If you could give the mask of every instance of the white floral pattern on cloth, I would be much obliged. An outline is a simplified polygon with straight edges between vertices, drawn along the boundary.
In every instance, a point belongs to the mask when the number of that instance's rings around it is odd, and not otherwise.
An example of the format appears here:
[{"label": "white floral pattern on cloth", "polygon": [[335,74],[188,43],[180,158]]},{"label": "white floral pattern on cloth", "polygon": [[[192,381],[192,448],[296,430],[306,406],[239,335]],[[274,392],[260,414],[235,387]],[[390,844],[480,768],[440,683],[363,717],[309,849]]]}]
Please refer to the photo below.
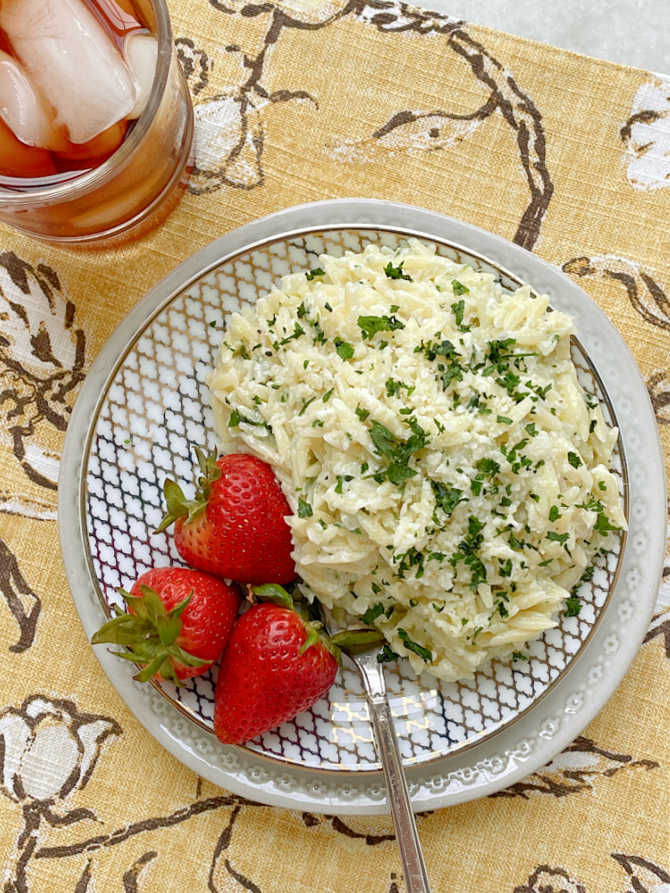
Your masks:
[{"label": "white floral pattern on cloth", "polygon": [[26,699],[19,709],[9,707],[0,714],[0,767],[2,774],[1,790],[4,795],[22,807],[24,828],[17,841],[13,875],[6,883],[5,890],[26,890],[26,867],[43,835],[41,829],[45,824],[54,827],[69,825],[96,815],[89,809],[71,806],[72,797],[87,785],[95,768],[103,744],[109,737],[121,735],[121,727],[113,718],[98,715],[81,713],[72,701],[53,699],[37,694]]},{"label": "white floral pattern on cloth", "polygon": [[639,88],[633,100],[630,116],[620,130],[620,135],[625,147],[623,158],[628,181],[635,190],[648,191],[670,186],[670,78],[653,78]]},{"label": "white floral pattern on cloth", "polygon": [[[637,893],[670,893],[670,875],[665,868],[648,859],[635,855],[628,855],[621,853],[610,853],[612,857],[627,876],[624,889],[620,887],[611,893],[631,893],[631,889]],[[513,893],[589,893],[589,888],[564,868],[545,865],[538,865],[528,878],[527,882],[514,888]]]},{"label": "white floral pattern on cloth", "polygon": [[334,0],[323,5],[303,0],[286,3],[249,4],[243,0],[209,0],[217,11],[251,18],[266,17],[263,43],[255,55],[245,53],[238,45],[226,45],[223,51],[240,57],[241,84],[221,84],[217,94],[207,90],[211,65],[205,52],[186,37],[176,41],[186,76],[202,95],[195,103],[195,162],[189,185],[190,192],[201,195],[227,186],[248,191],[264,184],[265,113],[274,102],[309,101],[318,109],[318,98],[301,89],[283,89],[272,92],[266,86],[271,76],[271,63],[275,65],[282,32],[288,29],[311,31],[323,28],[345,17],[351,17],[386,34],[417,35],[446,38],[446,48],[466,60],[474,79],[490,93],[479,106],[466,113],[402,109],[377,127],[370,136],[329,140],[322,150],[341,163],[367,160],[379,148],[392,153],[446,150],[469,138],[485,120],[498,111],[515,136],[522,174],[530,190],[530,200],[523,212],[514,240],[529,250],[535,245],[554,190],[546,159],[546,141],[542,117],[529,94],[522,90],[512,73],[467,32],[463,22],[391,0]]},{"label": "white floral pattern on cloth", "polygon": [[57,271],[45,263],[31,264],[10,251],[0,254],[0,318],[2,325],[0,340],[0,443],[10,448],[30,483],[42,489],[43,498],[26,497],[21,486],[10,488],[0,481],[0,510],[45,519],[55,519],[55,492],[57,484],[59,455],[48,443],[54,430],[64,433],[69,419],[73,391],[84,376],[86,341],[84,333],[75,323],[75,306],[64,293]]},{"label": "white floral pattern on cloth", "polygon": [[[670,426],[670,370],[659,346],[670,331],[670,276],[661,248],[666,235],[649,210],[666,207],[670,182],[670,78],[621,72],[610,78],[606,64],[580,60],[388,0],[292,0],[282,3],[241,0],[169,0],[174,22],[181,16],[186,36],[176,41],[198,112],[211,136],[192,193],[157,238],[131,248],[124,259],[148,269],[159,251],[176,264],[194,249],[182,236],[190,219],[183,207],[228,227],[232,208],[242,219],[306,199],[302,183],[275,188],[283,173],[269,150],[285,138],[271,103],[298,99],[310,114],[326,91],[326,81],[301,94],[301,65],[338,61],[328,27],[348,29],[350,51],[361,53],[360,80],[341,91],[343,108],[355,91],[368,90],[372,109],[380,88],[365,60],[402,57],[413,95],[368,121],[368,131],[323,120],[329,144],[356,142],[366,164],[337,165],[339,178],[319,184],[331,194],[370,193],[370,170],[381,196],[388,189],[387,169],[418,171],[417,160],[433,171],[434,194],[407,192],[400,200],[426,204],[515,238],[529,248],[561,242],[561,260],[573,256],[571,273],[588,289],[603,289],[631,304],[639,315],[654,359],[647,371],[647,386],[666,445]],[[82,703],[106,712],[105,700],[92,701],[86,678],[68,688],[57,680],[46,695],[35,675],[54,657],[49,634],[55,619],[78,623],[66,597],[56,606],[59,564],[54,517],[59,443],[86,360],[86,338],[103,316],[96,294],[86,304],[92,266],[44,245],[44,264],[35,260],[35,245],[7,230],[5,254],[0,255],[0,442],[5,473],[0,480],[0,616],[4,619],[7,708],[0,711],[0,763],[6,868],[2,881],[6,893],[48,893],[120,890],[132,893],[177,889],[274,893],[294,888],[293,864],[267,870],[265,842],[285,831],[323,872],[323,889],[340,889],[343,876],[355,877],[360,891],[405,892],[390,820],[278,812],[218,790],[203,794],[203,783],[166,759],[156,761],[160,790],[149,807],[136,795],[130,815],[111,800],[97,801],[98,782],[113,791],[115,764],[136,765],[137,747],[112,716],[82,713]],[[622,791],[633,805],[662,790],[662,750],[649,751],[653,721],[641,716],[622,739],[610,704],[594,739],[578,739],[543,770],[522,780],[520,786],[470,807],[478,825],[526,832],[531,815],[542,821],[562,809],[566,829],[539,849],[527,833],[523,867],[512,871],[500,859],[495,878],[478,859],[475,887],[482,893],[670,893],[664,829],[640,828],[635,810],[606,835],[588,831],[589,857],[568,851],[570,829],[594,808],[619,818]],[[581,122],[608,164],[574,165],[568,139],[556,123],[565,121],[564,86],[539,84],[537,73],[549,58],[559,71],[571,72],[570,93],[580,101],[597,99],[596,114]],[[640,693],[640,663],[647,672],[670,668],[670,558],[658,610],[628,684]],[[434,889],[452,889],[460,867],[451,861],[465,839],[449,813],[420,816],[421,831],[452,835],[454,846],[433,855]],[[615,182],[612,207],[591,204],[587,232],[579,243],[565,222],[588,196],[593,170]],[[518,183],[522,172],[528,183],[526,218],[519,220],[520,205],[482,217],[482,208],[491,207],[489,190],[502,177]],[[446,78],[436,85],[431,69],[414,63],[444,49],[458,52],[473,70],[461,80]],[[240,50],[221,48],[214,65],[197,43],[213,38],[224,44],[229,15],[247,43],[262,42],[246,59]],[[643,222],[661,241],[622,237],[615,248],[606,235],[615,212]],[[469,120],[455,118],[449,101],[455,92],[472,101],[457,108],[473,114],[483,82],[472,66],[478,64],[498,105]],[[178,886],[175,836],[198,835],[200,860],[188,861],[189,885]],[[137,288],[110,276],[124,312],[138,299]],[[448,173],[454,160],[466,163],[472,178],[456,184]],[[517,139],[507,153],[495,137],[497,127]],[[505,78],[512,71],[530,91],[519,95]],[[657,705],[664,672],[651,677]],[[49,544],[51,555],[34,557],[36,542]],[[633,827],[640,844],[626,846],[626,832]],[[301,51],[296,61],[285,48],[290,39]],[[223,58],[241,63],[223,76]],[[274,80],[295,90],[272,93]],[[641,336],[634,345],[639,357],[645,349]]]}]

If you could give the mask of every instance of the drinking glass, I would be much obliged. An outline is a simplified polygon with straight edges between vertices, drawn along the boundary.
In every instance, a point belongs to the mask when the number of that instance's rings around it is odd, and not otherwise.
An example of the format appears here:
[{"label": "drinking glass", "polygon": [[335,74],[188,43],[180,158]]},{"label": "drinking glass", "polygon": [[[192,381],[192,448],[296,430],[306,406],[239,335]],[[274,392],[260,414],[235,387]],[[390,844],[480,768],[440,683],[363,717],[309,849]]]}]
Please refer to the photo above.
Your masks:
[{"label": "drinking glass", "polygon": [[185,183],[185,168],[189,159],[193,136],[193,112],[189,92],[176,56],[167,6],[164,0],[134,0],[135,5],[157,40],[157,62],[151,90],[146,107],[116,151],[100,165],[73,177],[51,185],[23,186],[17,181],[17,186],[0,185],[0,220],[29,235],[55,243],[84,243],[116,237],[131,238],[161,221],[176,203],[179,193],[177,187]]}]

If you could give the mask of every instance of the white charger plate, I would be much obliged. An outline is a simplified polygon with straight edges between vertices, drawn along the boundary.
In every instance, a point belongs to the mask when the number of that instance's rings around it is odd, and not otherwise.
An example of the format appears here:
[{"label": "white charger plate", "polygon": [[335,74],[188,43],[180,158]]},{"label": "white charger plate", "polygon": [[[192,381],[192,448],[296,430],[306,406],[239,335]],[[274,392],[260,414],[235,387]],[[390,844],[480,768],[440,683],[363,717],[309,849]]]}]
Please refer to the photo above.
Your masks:
[{"label": "white charger plate", "polygon": [[[140,573],[152,566],[181,563],[168,535],[151,535],[162,514],[161,484],[167,474],[189,487],[194,477],[191,445],[215,445],[205,379],[215,360],[227,314],[261,295],[283,274],[313,266],[319,253],[358,250],[371,241],[394,246],[411,235],[433,244],[440,253],[498,276],[505,288],[526,282],[575,318],[578,338],[572,349],[582,383],[621,430],[616,460],[630,528],[580,593],[584,605],[578,618],[566,618],[531,646],[528,665],[496,663],[470,681],[446,685],[425,675],[417,680],[403,661],[387,669],[388,686],[415,809],[432,809],[494,792],[540,767],[576,736],[611,695],[636,653],[651,616],[662,563],[665,521],[662,461],[654,417],[642,378],[621,337],[589,297],[560,272],[514,244],[463,223],[424,210],[375,200],[337,200],[306,205],[279,212],[224,236],[196,254],[155,287],[126,318],[106,344],[85,380],[68,430],[61,468],[59,511],[61,540],[69,582],[87,635],[91,636],[118,600],[117,586],[129,587]],[[184,687],[141,685],[132,680],[133,669],[101,647],[95,650],[108,676],[137,718],[173,754],[204,777],[232,791],[274,805],[333,813],[385,812],[385,793],[358,678],[354,672],[341,672],[327,698],[282,727],[240,748],[221,745],[211,731],[215,677],[209,673]]]}]

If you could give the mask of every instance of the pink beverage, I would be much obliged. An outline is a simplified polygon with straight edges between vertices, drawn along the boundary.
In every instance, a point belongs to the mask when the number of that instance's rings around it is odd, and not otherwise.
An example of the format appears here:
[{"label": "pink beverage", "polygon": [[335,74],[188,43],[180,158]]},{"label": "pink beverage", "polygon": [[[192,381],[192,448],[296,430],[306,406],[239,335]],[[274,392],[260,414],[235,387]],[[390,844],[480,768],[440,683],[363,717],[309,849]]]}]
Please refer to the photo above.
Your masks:
[{"label": "pink beverage", "polygon": [[158,206],[165,210],[165,198],[178,183],[188,157],[192,136],[192,112],[188,93],[175,56],[165,0],[0,0],[0,218],[25,232],[53,241],[85,241],[125,233],[135,235],[140,223],[158,222]]}]

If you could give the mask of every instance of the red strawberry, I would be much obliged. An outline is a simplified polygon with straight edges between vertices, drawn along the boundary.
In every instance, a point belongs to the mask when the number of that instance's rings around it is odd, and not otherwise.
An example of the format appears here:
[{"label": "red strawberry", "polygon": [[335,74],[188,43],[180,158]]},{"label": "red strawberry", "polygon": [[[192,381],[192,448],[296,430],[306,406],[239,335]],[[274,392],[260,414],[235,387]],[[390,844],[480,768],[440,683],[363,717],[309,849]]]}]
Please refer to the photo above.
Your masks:
[{"label": "red strawberry", "polygon": [[117,611],[117,615],[101,627],[91,639],[94,644],[109,642],[126,647],[124,651],[114,653],[144,667],[134,678],[143,683],[155,676],[175,683],[206,672],[223,651],[239,608],[240,598],[237,592],[215,577],[187,568],[167,567],[150,570],[139,577],[130,593],[120,590],[128,606],[129,613]]},{"label": "red strawberry", "polygon": [[295,567],[291,557],[292,545],[291,534],[285,518],[291,511],[272,470],[268,464],[248,454],[230,454],[217,459],[213,453],[206,457],[200,450],[195,450],[202,473],[198,481],[198,491],[193,501],[187,501],[178,485],[167,478],[163,486],[168,511],[158,529],[163,530],[175,521],[174,539],[176,548],[187,563],[209,573],[239,581],[285,583],[295,579]]},{"label": "red strawberry", "polygon": [[[218,738],[225,743],[242,743],[293,718],[324,695],[333,683],[338,665],[334,648],[315,631],[319,624],[305,623],[293,608],[268,602],[254,605],[240,617],[232,633],[221,663],[215,696],[214,730]],[[291,605],[290,596],[285,592],[281,602]],[[281,587],[266,587],[277,592]]]}]

